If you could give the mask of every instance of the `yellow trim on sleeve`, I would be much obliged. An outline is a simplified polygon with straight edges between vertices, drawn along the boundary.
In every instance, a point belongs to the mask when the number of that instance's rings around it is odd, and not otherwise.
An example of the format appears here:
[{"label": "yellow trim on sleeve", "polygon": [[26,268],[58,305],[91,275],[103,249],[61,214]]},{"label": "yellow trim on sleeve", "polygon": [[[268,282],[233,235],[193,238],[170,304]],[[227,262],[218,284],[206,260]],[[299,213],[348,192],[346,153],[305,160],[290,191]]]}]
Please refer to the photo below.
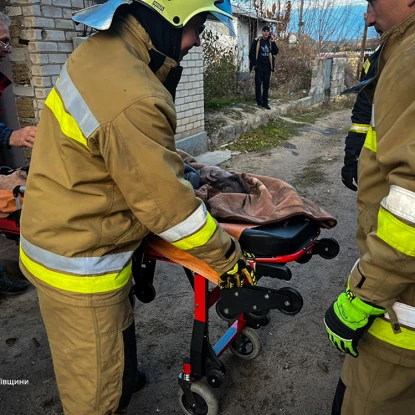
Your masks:
[{"label": "yellow trim on sleeve", "polygon": [[365,140],[364,147],[375,153],[377,152],[377,139],[376,130],[374,130],[372,126],[369,126],[369,129]]},{"label": "yellow trim on sleeve", "polygon": [[377,236],[393,248],[411,257],[415,257],[415,228],[412,227],[401,221],[388,211],[381,207],[378,216],[378,223]]},{"label": "yellow trim on sleeve", "polygon": [[361,124],[353,123],[349,131],[358,133],[367,134],[369,130],[370,125],[368,124]]},{"label": "yellow trim on sleeve", "polygon": [[208,242],[216,230],[217,227],[216,223],[210,214],[208,212],[207,216],[207,220],[204,226],[198,231],[192,235],[181,240],[171,243],[179,249],[186,251],[202,246]]}]

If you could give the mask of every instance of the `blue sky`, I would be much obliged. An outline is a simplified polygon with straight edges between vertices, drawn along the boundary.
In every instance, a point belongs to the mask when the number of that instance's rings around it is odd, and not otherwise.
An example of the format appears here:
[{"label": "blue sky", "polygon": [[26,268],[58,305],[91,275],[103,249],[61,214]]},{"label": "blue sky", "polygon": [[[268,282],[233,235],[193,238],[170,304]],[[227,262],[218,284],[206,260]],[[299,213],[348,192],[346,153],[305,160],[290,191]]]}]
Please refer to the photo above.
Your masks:
[{"label": "blue sky", "polygon": [[[339,37],[342,39],[357,39],[363,36],[364,22],[363,16],[367,9],[367,2],[365,1],[354,0],[352,7],[348,6],[342,6],[345,2],[342,0],[338,0],[339,6],[325,11],[326,16],[317,16],[317,12],[315,10],[305,9],[303,19],[305,22],[305,32],[313,37],[318,35],[315,25],[315,21],[321,17],[324,21],[331,22],[341,19],[342,23],[341,27],[326,40],[336,41]],[[290,31],[296,32],[298,29],[298,22],[299,18],[297,9],[294,9],[292,15],[290,27]],[[376,31],[370,27],[368,36],[373,38],[377,37]],[[346,3],[350,6],[350,0]],[[328,23],[334,25],[337,23]],[[332,19],[330,20],[327,16],[328,16]]]}]

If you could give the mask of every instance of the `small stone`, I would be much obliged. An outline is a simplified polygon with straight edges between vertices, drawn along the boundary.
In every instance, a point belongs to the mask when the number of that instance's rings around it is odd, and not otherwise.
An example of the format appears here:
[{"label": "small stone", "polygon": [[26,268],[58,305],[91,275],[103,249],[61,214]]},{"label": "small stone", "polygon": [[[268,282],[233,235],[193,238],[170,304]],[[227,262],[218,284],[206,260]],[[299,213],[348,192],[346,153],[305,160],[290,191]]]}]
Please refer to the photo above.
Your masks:
[{"label": "small stone", "polygon": [[318,365],[321,370],[326,373],[330,372],[329,371],[326,365],[322,363],[319,362]]}]

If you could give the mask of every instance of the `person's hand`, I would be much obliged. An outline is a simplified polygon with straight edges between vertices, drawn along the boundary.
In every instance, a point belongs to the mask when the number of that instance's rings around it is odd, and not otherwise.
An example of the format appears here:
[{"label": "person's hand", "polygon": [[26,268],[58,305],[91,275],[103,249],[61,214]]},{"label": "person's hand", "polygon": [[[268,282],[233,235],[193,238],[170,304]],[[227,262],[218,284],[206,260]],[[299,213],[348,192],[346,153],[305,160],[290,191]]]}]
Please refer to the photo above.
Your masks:
[{"label": "person's hand", "polygon": [[270,37],[271,42],[274,42],[275,40],[275,35],[272,33]]},{"label": "person's hand", "polygon": [[13,131],[10,137],[10,141],[9,142],[10,146],[19,147],[24,147],[32,149],[34,142],[37,128],[33,126],[28,126],[30,127],[25,127],[19,130]]},{"label": "person's hand", "polygon": [[358,356],[357,346],[360,339],[376,318],[384,315],[385,310],[371,305],[361,300],[352,293],[348,287],[345,293],[341,294],[338,299],[326,312],[324,321],[330,342],[340,351],[349,354],[354,357]]},{"label": "person's hand", "polygon": [[344,185],[348,188],[353,191],[357,191],[358,177],[358,158],[354,157],[345,157],[345,164],[341,171],[342,181]]},{"label": "person's hand", "polygon": [[240,259],[235,265],[232,269],[223,274],[219,278],[219,285],[220,289],[226,289],[235,287],[240,288],[244,286],[245,282],[254,287],[257,283],[257,278],[254,271],[250,265],[244,259]]}]

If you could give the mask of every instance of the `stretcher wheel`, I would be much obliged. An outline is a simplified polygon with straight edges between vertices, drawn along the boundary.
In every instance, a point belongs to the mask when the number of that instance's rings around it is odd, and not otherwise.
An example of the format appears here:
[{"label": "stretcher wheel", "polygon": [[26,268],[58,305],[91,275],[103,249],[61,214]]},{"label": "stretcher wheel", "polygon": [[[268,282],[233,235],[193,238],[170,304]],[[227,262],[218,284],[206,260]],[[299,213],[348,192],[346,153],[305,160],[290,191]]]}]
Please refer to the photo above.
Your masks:
[{"label": "stretcher wheel", "polygon": [[197,408],[192,408],[187,402],[186,397],[183,392],[181,388],[179,388],[178,399],[179,397],[179,404],[184,413],[184,414],[199,415],[217,415],[219,412],[219,404],[217,399],[214,395],[210,388],[205,384],[201,382],[195,382],[191,384],[191,390],[194,396],[195,400],[197,404]]},{"label": "stretcher wheel", "polygon": [[327,259],[332,259],[336,257],[339,253],[340,251],[340,247],[338,242],[333,238],[324,238],[320,240],[319,241],[319,249],[318,253],[322,258]]},{"label": "stretcher wheel", "polygon": [[296,261],[297,263],[302,264],[308,263],[312,258],[312,253],[310,252],[306,252],[304,255],[297,260]]},{"label": "stretcher wheel", "polygon": [[224,374],[219,370],[211,370],[206,377],[206,379],[210,387],[215,388],[219,388],[223,385],[225,378]]},{"label": "stretcher wheel", "polygon": [[240,314],[231,314],[227,308],[222,306],[222,301],[218,300],[216,303],[215,307],[217,315],[223,320],[229,322],[233,322],[238,319],[239,315]]},{"label": "stretcher wheel", "polygon": [[156,291],[153,285],[151,284],[150,284],[142,286],[138,287],[139,286],[135,285],[134,290],[134,292],[137,298],[143,303],[149,303],[153,301],[155,299],[156,295]]},{"label": "stretcher wheel", "polygon": [[262,342],[259,336],[255,330],[246,326],[230,345],[228,350],[237,357],[244,360],[252,360],[259,356],[262,350]]},{"label": "stretcher wheel", "polygon": [[285,305],[278,310],[284,314],[290,315],[294,315],[301,311],[303,304],[303,299],[300,293],[296,290],[290,287],[284,287],[286,288],[278,289],[278,293],[289,298],[289,301],[284,304]]},{"label": "stretcher wheel", "polygon": [[247,314],[250,317],[256,320],[261,320],[267,317],[268,317],[270,310],[265,310],[263,311],[254,311]]}]

